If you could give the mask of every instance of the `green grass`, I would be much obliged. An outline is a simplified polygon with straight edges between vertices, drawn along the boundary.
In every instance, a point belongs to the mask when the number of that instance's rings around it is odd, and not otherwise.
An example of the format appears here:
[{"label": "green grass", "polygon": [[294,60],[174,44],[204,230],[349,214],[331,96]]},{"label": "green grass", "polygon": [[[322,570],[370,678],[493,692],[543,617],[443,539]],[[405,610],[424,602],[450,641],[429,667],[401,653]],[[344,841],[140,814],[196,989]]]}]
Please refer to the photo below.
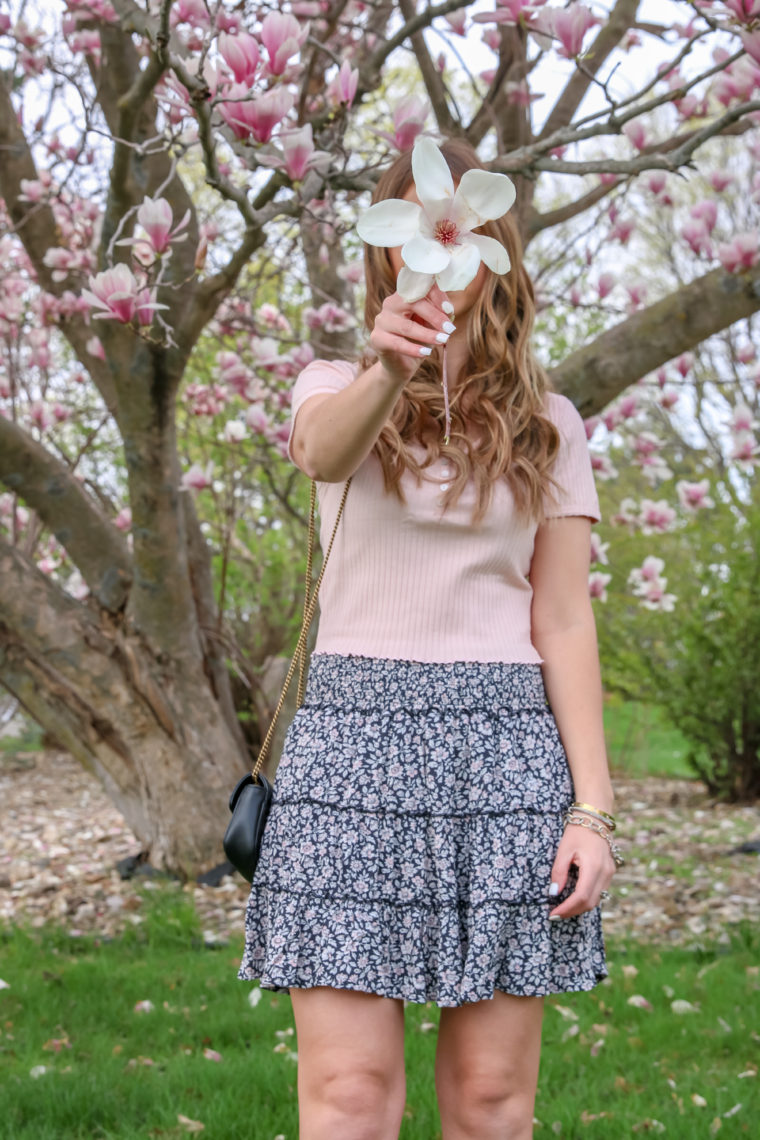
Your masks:
[{"label": "green grass", "polygon": [[632,701],[618,702],[613,699],[604,704],[604,724],[608,755],[613,772],[632,777],[655,776],[696,779],[695,773],[686,760],[689,747],[681,733],[670,725],[658,707]]},{"label": "green grass", "polygon": [[[243,940],[215,950],[205,947],[191,902],[176,886],[143,891],[145,921],[118,940],[73,939],[58,927],[0,929],[0,975],[11,987],[0,991],[0,1137],[4,1140],[51,1140],[185,1136],[178,1114],[203,1123],[208,1140],[297,1140],[296,1060],[289,1056],[297,1047],[290,997],[264,991],[256,1008],[247,999],[254,986],[235,977]],[[547,1000],[535,1136],[592,1137],[607,1140],[660,1130],[651,1121],[663,1124],[666,1137],[687,1140],[714,1135],[710,1124],[718,1119],[722,1139],[757,1135],[760,1076],[746,1076],[757,1065],[760,929],[744,928],[731,943],[694,951],[616,944],[609,946],[611,978],[589,994],[563,995]],[[432,1079],[436,1034],[438,1007],[409,1004],[406,1009],[407,1109],[400,1140],[435,1140],[441,1135]],[[671,1008],[672,999],[688,1000],[695,1009],[679,1016]],[[652,1011],[627,1004],[631,995],[642,994],[653,1006]],[[135,1012],[134,1004],[147,998],[155,1004],[152,1012]],[[42,1064],[49,1070],[35,1079],[29,1072]],[[223,1060],[206,1059],[204,1049],[216,1050]],[[691,1100],[694,1094],[708,1102],[701,1108]]]}]

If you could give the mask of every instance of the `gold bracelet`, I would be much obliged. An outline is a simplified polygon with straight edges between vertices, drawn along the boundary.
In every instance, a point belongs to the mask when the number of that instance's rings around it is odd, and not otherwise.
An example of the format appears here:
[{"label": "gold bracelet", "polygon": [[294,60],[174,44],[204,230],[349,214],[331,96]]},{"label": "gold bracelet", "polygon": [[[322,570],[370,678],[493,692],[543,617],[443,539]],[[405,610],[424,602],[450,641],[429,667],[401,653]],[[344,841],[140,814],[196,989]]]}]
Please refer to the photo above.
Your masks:
[{"label": "gold bracelet", "polygon": [[570,809],[564,816],[565,828],[569,825],[576,825],[595,832],[601,836],[607,842],[616,867],[624,866],[625,860],[619,847],[612,838],[610,830],[604,823],[595,821],[584,814],[576,814]]},{"label": "gold bracelet", "polygon": [[584,811],[596,816],[608,823],[611,830],[615,830],[615,817],[602,809],[597,808],[592,805],[582,802],[575,802],[571,804],[571,809],[576,809]]}]

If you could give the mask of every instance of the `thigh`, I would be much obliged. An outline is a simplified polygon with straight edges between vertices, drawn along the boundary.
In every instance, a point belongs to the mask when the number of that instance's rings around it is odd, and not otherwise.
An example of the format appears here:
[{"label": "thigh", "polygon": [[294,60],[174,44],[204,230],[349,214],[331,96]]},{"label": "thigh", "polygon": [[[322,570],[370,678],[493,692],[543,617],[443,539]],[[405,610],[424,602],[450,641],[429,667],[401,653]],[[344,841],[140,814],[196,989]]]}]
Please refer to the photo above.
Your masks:
[{"label": "thigh", "polygon": [[460,1087],[463,1082],[484,1086],[496,1094],[507,1096],[516,1090],[526,1091],[535,1087],[538,1078],[544,998],[509,995],[497,990],[493,999],[469,1003],[456,1007],[445,1007],[441,1009],[436,1058],[436,1081],[443,1090]]},{"label": "thigh", "polygon": [[309,1082],[328,1080],[337,1072],[350,1072],[372,1074],[393,1084],[404,1073],[404,1016],[402,1000],[364,992],[323,986],[300,988],[290,986],[290,993],[296,1024],[299,1064],[299,1070]]}]

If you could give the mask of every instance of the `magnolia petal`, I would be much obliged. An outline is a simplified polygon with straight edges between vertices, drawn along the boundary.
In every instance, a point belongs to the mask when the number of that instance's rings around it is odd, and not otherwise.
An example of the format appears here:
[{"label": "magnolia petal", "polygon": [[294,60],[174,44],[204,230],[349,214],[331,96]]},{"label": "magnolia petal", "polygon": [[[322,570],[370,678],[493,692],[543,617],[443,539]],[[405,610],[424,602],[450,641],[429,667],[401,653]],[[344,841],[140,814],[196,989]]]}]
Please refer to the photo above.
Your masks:
[{"label": "magnolia petal", "polygon": [[448,166],[437,144],[430,138],[423,136],[416,140],[412,153],[412,170],[416,193],[428,218],[434,223],[448,214],[454,197],[454,181]]},{"label": "magnolia petal", "polygon": [[507,273],[512,265],[507,251],[501,243],[490,237],[480,234],[470,233],[465,240],[469,243],[475,245],[479,252],[482,260],[494,273],[501,274]]},{"label": "magnolia petal", "polygon": [[397,279],[397,291],[402,298],[408,302],[412,303],[425,297],[432,287],[435,279],[434,275],[414,272],[406,266],[402,266]]},{"label": "magnolia petal", "polygon": [[357,223],[357,233],[367,244],[382,247],[394,247],[406,243],[418,232],[421,210],[418,204],[400,199],[387,199],[369,207],[359,219]]},{"label": "magnolia petal", "polygon": [[468,240],[450,247],[449,253],[451,258],[449,266],[435,277],[440,288],[445,292],[453,292],[466,288],[477,274],[481,261],[480,251],[475,245],[470,243],[468,234]]},{"label": "magnolia petal", "polygon": [[485,221],[497,219],[507,212],[515,202],[516,192],[514,185],[506,175],[474,169],[465,172],[460,180],[454,199],[454,216],[461,228],[469,230],[474,229]]},{"label": "magnolia petal", "polygon": [[448,265],[450,258],[446,249],[438,242],[418,234],[402,246],[401,257],[408,268],[415,272],[425,274],[434,274],[442,270]]}]

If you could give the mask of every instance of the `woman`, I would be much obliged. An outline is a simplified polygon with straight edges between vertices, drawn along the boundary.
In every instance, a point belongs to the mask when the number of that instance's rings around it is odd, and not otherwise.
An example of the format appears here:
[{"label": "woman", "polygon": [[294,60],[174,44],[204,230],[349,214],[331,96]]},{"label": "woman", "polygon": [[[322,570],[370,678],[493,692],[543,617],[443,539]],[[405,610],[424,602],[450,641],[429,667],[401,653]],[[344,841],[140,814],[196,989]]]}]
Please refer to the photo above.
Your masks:
[{"label": "woman", "polygon": [[[545,994],[590,988],[607,975],[598,903],[613,874],[612,795],[604,744],[598,648],[588,589],[591,522],[600,518],[582,419],[567,399],[551,391],[529,348],[535,305],[514,224],[507,215],[479,229],[507,247],[513,268],[503,276],[482,265],[468,287],[447,296],[436,286],[412,304],[398,295],[401,249],[365,247],[369,354],[359,363],[315,361],[300,374],[293,393],[290,455],[318,483],[323,547],[332,530],[345,479],[353,477],[320,596],[320,625],[305,700],[288,732],[246,918],[246,948],[238,976],[290,994],[297,1023],[300,1140],[396,1140],[405,1104],[404,1001],[435,1002],[441,1007],[435,1074],[443,1140],[520,1140],[531,1135]],[[408,154],[382,175],[373,198],[418,201]],[[448,141],[440,148],[455,183],[481,163],[468,144]],[[444,343],[450,399],[450,443],[445,442],[446,409],[441,381]]]}]

